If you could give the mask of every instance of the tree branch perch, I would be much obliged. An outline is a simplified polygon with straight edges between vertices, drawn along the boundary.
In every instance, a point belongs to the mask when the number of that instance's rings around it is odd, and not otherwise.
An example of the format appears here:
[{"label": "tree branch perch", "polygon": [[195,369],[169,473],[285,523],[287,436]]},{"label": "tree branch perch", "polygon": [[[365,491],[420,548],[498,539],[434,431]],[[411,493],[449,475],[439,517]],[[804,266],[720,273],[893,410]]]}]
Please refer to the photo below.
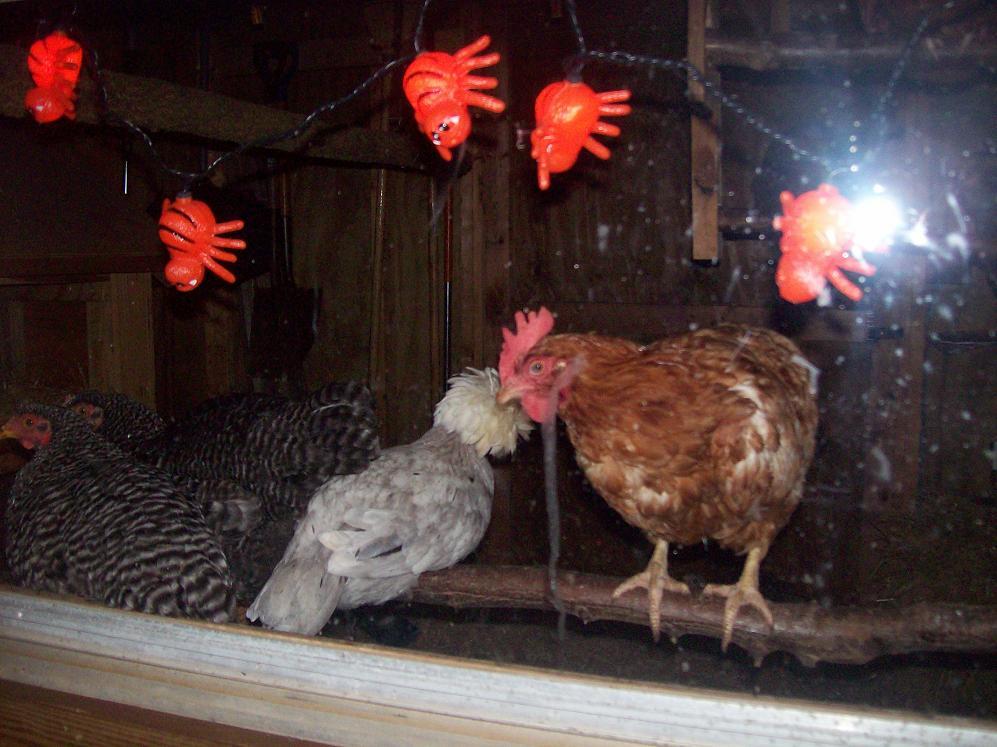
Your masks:
[{"label": "tree branch perch", "polygon": [[[734,628],[733,641],[750,653],[758,664],[769,652],[788,651],[809,667],[822,662],[860,665],[882,656],[921,652],[997,653],[997,606],[922,603],[900,608],[872,606],[825,609],[816,604],[782,604],[769,602],[775,625],[770,631],[755,611],[743,608]],[[547,597],[547,582],[545,569],[528,567],[466,565],[423,575],[413,593],[414,602],[461,608],[516,608],[554,610]],[[559,593],[567,613],[586,621],[609,620],[648,626],[647,594],[631,592],[615,600],[611,593],[622,579],[574,572],[560,572],[558,580]],[[689,634],[720,638],[722,633],[723,599],[688,597],[665,592],[662,602],[661,630],[673,639]]]}]

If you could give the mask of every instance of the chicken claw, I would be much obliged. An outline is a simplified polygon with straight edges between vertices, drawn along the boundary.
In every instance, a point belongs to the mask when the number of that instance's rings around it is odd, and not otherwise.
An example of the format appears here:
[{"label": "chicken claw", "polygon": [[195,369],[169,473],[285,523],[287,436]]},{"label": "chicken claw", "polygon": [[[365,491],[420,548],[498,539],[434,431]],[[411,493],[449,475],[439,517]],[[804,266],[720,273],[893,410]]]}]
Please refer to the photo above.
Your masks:
[{"label": "chicken claw", "polygon": [[768,604],[758,589],[758,576],[760,563],[767,551],[767,547],[758,547],[750,549],[741,577],[736,585],[707,584],[703,591],[706,595],[726,597],[723,624],[722,650],[725,652],[731,640],[735,620],[741,607],[746,606],[754,607],[762,616],[770,627],[773,626],[773,618]]},{"label": "chicken claw", "polygon": [[690,589],[686,584],[673,579],[668,575],[667,564],[668,541],[658,540],[651,558],[645,570],[633,576],[622,583],[615,589],[612,595],[614,599],[634,589],[640,588],[647,589],[650,626],[652,631],[654,641],[658,642],[660,635],[660,611],[662,594],[664,590],[677,593],[690,594]]}]

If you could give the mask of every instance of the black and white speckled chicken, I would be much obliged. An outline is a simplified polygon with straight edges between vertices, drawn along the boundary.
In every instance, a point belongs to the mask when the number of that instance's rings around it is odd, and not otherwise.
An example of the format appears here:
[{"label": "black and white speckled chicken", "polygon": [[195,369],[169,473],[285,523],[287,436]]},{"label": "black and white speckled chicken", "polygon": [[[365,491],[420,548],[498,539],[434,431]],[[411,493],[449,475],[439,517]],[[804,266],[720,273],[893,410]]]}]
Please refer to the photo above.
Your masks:
[{"label": "black and white speckled chicken", "polygon": [[433,427],[415,442],[387,449],[361,474],[333,477],[316,492],[279,565],[246,615],[269,628],[312,635],[320,631],[335,610],[386,602],[407,592],[423,572],[454,566],[478,545],[490,520],[494,476],[486,456],[512,453],[519,437],[528,433],[531,424],[517,406],[501,406],[494,400],[500,384],[495,370],[470,370],[451,379],[449,391],[436,407]]},{"label": "black and white speckled chicken", "polygon": [[16,583],[37,590],[75,594],[119,608],[222,622],[230,619],[234,606],[233,586],[227,562],[216,535],[209,529],[199,506],[164,472],[141,462],[95,434],[87,422],[71,409],[22,403],[0,431],[0,438],[15,438],[35,454],[17,474],[7,506],[5,548],[7,562]]},{"label": "black and white speckled chicken", "polygon": [[200,405],[174,423],[155,429],[156,415],[142,405],[119,395],[88,391],[71,398],[68,405],[85,416],[98,433],[175,477],[202,503],[209,524],[222,536],[241,599],[251,600],[265,583],[293,534],[296,520],[317,488],[333,475],[361,472],[379,452],[376,417],[369,389],[355,382],[333,382],[301,400],[263,394],[234,394],[215,398]]},{"label": "black and white speckled chicken", "polygon": [[127,452],[145,460],[144,449],[145,444],[160,435],[167,425],[165,420],[156,412],[145,405],[122,394],[113,392],[106,393],[95,390],[87,390],[66,399],[64,405],[75,410],[88,419],[103,438],[119,446]]},{"label": "black and white speckled chicken", "polygon": [[303,507],[314,491],[333,475],[362,471],[379,450],[377,424],[369,389],[356,382],[332,382],[301,400],[266,394],[235,394],[212,398],[176,421],[154,432],[147,427],[150,417],[142,414],[137,403],[124,404],[120,395],[104,395],[98,392],[84,392],[71,399],[68,405],[85,415],[100,434],[178,478],[198,483],[205,480],[231,480],[262,500],[265,515],[269,520],[288,516]]}]

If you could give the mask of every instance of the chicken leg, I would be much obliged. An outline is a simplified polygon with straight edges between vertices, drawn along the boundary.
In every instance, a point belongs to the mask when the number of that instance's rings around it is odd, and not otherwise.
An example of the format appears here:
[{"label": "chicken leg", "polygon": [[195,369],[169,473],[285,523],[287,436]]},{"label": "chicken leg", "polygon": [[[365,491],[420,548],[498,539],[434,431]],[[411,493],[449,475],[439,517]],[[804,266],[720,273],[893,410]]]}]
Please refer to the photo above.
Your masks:
[{"label": "chicken leg", "polygon": [[723,624],[722,650],[726,651],[731,639],[734,623],[740,608],[746,605],[753,607],[760,613],[770,627],[773,625],[773,618],[767,603],[758,588],[760,563],[767,553],[768,545],[750,548],[739,582],[733,585],[709,584],[703,589],[704,594],[726,597]]},{"label": "chicken leg", "polygon": [[668,560],[668,541],[656,540],[653,554],[645,570],[633,576],[618,586],[612,594],[614,599],[635,588],[645,588],[648,594],[649,619],[654,641],[658,641],[660,634],[660,611],[662,594],[664,590],[677,593],[690,594],[689,586],[673,579],[668,574],[667,566]]}]

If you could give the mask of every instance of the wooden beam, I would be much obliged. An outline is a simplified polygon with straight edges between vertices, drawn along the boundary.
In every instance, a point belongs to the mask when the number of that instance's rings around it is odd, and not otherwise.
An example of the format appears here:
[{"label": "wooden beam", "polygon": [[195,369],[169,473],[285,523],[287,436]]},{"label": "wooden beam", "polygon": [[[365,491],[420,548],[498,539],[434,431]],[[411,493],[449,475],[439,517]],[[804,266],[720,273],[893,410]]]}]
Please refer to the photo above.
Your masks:
[{"label": "wooden beam", "polygon": [[[759,71],[789,70],[832,66],[850,69],[877,68],[890,69],[903,53],[903,46],[877,44],[840,46],[817,43],[797,36],[778,45],[768,40],[753,41],[710,35],[705,42],[706,56],[713,67],[736,67]],[[997,46],[970,43],[965,47],[937,47],[929,50],[922,45],[913,53],[911,65],[914,75],[919,71],[936,71],[938,67],[972,67],[989,68],[997,64]]]},{"label": "wooden beam", "polygon": [[[303,115],[276,109],[172,83],[109,71],[103,71],[110,94],[110,107],[114,113],[134,123],[151,134],[172,133],[228,144],[248,143],[268,134],[287,131],[301,123]],[[323,128],[320,121],[300,136],[273,145],[263,150],[290,153],[324,161],[382,166],[422,171],[427,170],[429,150],[420,146],[417,136],[355,128]],[[26,68],[26,50],[13,45],[0,45],[0,114],[19,119],[25,117],[24,96],[32,84]],[[76,122],[88,124],[104,124],[94,105],[96,98],[93,83],[88,79],[81,78]]]},{"label": "wooden beam", "polygon": [[[716,262],[719,256],[718,221],[718,197],[720,182],[719,112],[714,109],[711,121],[706,121],[694,113],[691,118],[691,176],[693,247],[693,260]],[[705,37],[707,24],[708,0],[690,0],[688,7],[688,59],[697,68],[707,74]],[[693,100],[705,103],[703,87],[691,80],[689,84],[690,95]]]},{"label": "wooden beam", "polygon": [[[42,277],[48,282],[55,278],[59,278],[82,275],[87,276],[117,273],[134,273],[151,272],[161,270],[165,264],[166,255],[165,250],[154,254],[141,255],[117,254],[69,254],[45,256],[34,255],[12,256],[3,256],[0,262],[0,278],[20,280]],[[150,222],[154,231],[156,225]]]},{"label": "wooden beam", "polygon": [[[936,604],[921,603],[899,608],[875,605],[826,609],[816,603],[769,603],[774,622],[770,628],[755,612],[741,612],[737,619],[732,640],[754,656],[757,664],[772,651],[788,651],[809,667],[821,662],[844,664],[863,664],[883,656],[929,651],[976,653],[997,653],[997,605]],[[415,602],[460,608],[555,609],[550,598],[546,569],[534,567],[464,565],[422,575],[412,593]],[[610,620],[648,626],[647,593],[629,593],[617,598],[612,594],[623,579],[561,570],[558,574],[558,595],[567,612],[585,621]],[[661,630],[673,639],[690,634],[721,638],[725,606],[722,598],[666,592],[661,601]]]},{"label": "wooden beam", "polygon": [[108,747],[127,747],[138,744],[156,744],[162,747],[220,747],[236,744],[252,747],[301,747],[313,743],[215,723],[205,720],[184,718],[150,709],[132,707],[106,700],[84,697],[3,679],[0,683],[0,742],[12,744],[59,745],[70,741],[80,744],[99,744]]}]

